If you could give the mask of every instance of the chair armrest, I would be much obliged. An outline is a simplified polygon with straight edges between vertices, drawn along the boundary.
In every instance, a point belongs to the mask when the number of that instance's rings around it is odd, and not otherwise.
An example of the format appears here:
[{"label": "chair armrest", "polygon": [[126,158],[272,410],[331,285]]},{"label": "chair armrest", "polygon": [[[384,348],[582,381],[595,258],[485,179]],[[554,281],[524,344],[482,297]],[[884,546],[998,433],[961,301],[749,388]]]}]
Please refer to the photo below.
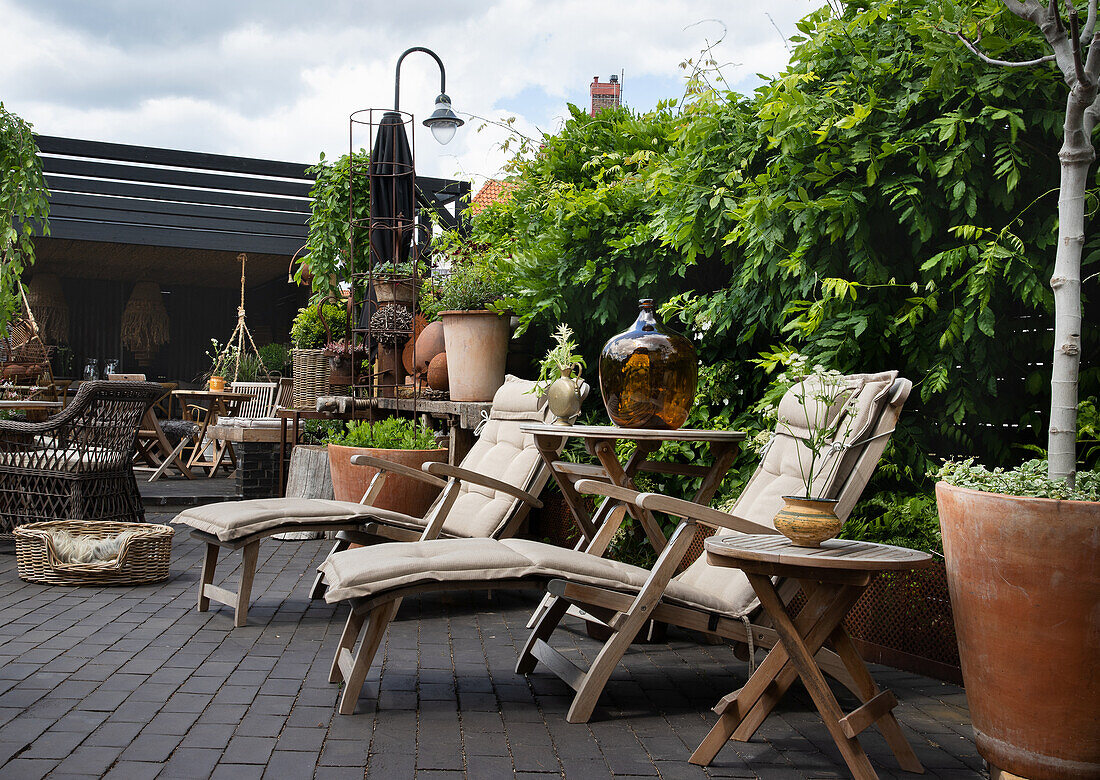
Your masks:
[{"label": "chair armrest", "polygon": [[437,476],[447,477],[480,485],[497,491],[506,493],[527,503],[536,508],[541,508],[544,504],[540,499],[526,491],[504,482],[479,473],[444,463],[431,462],[423,465],[423,469],[430,474]]},{"label": "chair armrest", "polygon": [[638,505],[638,499],[642,494],[638,491],[618,486],[606,481],[590,479],[579,479],[574,484],[574,488],[578,493],[601,495],[616,500],[632,504]]},{"label": "chair armrest", "polygon": [[365,454],[359,454],[351,457],[351,464],[356,465],[373,467],[380,471],[392,473],[412,478],[425,483],[441,488],[446,485],[446,481],[421,470]]},{"label": "chair armrest", "polygon": [[636,504],[651,511],[658,511],[684,518],[698,521],[709,526],[731,529],[750,534],[779,534],[775,529],[700,504],[655,493],[638,493]]}]

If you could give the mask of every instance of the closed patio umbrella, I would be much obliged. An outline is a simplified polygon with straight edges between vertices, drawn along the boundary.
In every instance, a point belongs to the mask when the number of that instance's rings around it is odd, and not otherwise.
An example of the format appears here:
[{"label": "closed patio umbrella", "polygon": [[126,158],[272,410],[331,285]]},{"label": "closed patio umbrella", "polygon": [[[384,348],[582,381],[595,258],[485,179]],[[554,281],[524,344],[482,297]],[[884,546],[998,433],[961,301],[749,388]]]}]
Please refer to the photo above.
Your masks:
[{"label": "closed patio umbrella", "polygon": [[[403,114],[394,111],[385,113],[380,121],[370,159],[370,260],[373,273],[384,272],[409,259],[412,242],[415,234],[415,173],[411,147],[404,128]],[[365,306],[361,314],[360,327],[366,327],[374,307]]]}]

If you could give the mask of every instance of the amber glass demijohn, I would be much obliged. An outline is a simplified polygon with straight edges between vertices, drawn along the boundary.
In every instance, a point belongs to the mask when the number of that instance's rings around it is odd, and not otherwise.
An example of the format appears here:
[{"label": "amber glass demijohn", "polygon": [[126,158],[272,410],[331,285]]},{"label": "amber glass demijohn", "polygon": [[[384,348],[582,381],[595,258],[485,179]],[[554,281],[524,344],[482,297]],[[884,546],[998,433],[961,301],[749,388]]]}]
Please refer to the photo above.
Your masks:
[{"label": "amber glass demijohn", "polygon": [[629,329],[611,338],[603,347],[599,361],[599,381],[604,404],[612,421],[620,427],[633,428],[675,429],[683,425],[694,401],[698,374],[697,356],[694,347],[688,339],[666,328],[658,319],[651,299],[643,299],[637,320]]}]

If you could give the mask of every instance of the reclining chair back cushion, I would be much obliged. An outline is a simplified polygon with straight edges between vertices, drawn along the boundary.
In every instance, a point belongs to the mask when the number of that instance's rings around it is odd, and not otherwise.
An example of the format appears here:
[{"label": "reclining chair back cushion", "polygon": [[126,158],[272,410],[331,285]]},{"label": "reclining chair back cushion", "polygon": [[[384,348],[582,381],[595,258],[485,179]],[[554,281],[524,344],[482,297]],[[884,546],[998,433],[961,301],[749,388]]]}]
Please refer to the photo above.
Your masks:
[{"label": "reclining chair back cushion", "polygon": [[[553,420],[545,399],[532,391],[536,383],[509,375],[495,394],[488,419],[483,423],[479,438],[459,466],[464,469],[480,473],[529,491],[535,481],[544,477],[544,466],[532,435],[520,432],[520,425],[531,423],[547,423]],[[443,534],[458,537],[483,537],[494,536],[502,531],[520,502],[511,496],[473,483],[462,482],[460,492],[443,526]]]},{"label": "reclining chair back cushion", "polygon": [[[797,397],[798,389],[787,391],[780,403],[778,432],[730,513],[760,525],[774,528],[774,517],[783,505],[783,496],[804,494],[805,484],[799,465],[809,466],[812,451],[798,438],[808,436],[807,417],[816,425],[842,414],[835,441],[846,448],[841,451],[839,466],[833,471],[836,456],[827,459],[815,473],[829,475],[828,482],[815,477],[814,490],[820,497],[841,499],[836,508],[842,521],[849,514],[867,479],[849,481],[848,477],[867,451],[867,439],[878,424],[889,400],[898,372],[891,371],[875,374],[858,374],[844,377],[850,392],[842,393],[837,403],[829,408],[813,399],[814,387],[807,388],[805,412]],[[685,584],[721,595],[723,601],[749,610],[755,603],[755,596],[744,575],[736,576],[728,569],[711,566],[703,555],[676,578]],[[875,463],[882,448],[874,448]],[[865,472],[869,478],[873,465]]]}]

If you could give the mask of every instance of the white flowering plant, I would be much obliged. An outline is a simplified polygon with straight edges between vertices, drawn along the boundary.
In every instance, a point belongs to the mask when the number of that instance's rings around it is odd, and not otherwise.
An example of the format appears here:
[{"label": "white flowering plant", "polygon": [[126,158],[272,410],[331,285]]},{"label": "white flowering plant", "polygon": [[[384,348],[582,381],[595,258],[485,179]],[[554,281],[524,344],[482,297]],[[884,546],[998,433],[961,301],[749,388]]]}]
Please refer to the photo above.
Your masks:
[{"label": "white flowering plant", "polygon": [[[850,432],[855,396],[842,373],[818,364],[812,364],[806,356],[789,349],[775,352],[767,356],[765,368],[780,369],[762,399],[753,408],[770,425],[774,424],[774,433],[760,449],[765,452],[773,436],[784,435],[795,439],[803,445],[795,450],[804,487],[804,498],[821,498],[814,495],[830,483],[841,461],[844,447],[839,444]],[[779,413],[780,400],[792,390],[802,412],[799,419],[788,419]]]}]

